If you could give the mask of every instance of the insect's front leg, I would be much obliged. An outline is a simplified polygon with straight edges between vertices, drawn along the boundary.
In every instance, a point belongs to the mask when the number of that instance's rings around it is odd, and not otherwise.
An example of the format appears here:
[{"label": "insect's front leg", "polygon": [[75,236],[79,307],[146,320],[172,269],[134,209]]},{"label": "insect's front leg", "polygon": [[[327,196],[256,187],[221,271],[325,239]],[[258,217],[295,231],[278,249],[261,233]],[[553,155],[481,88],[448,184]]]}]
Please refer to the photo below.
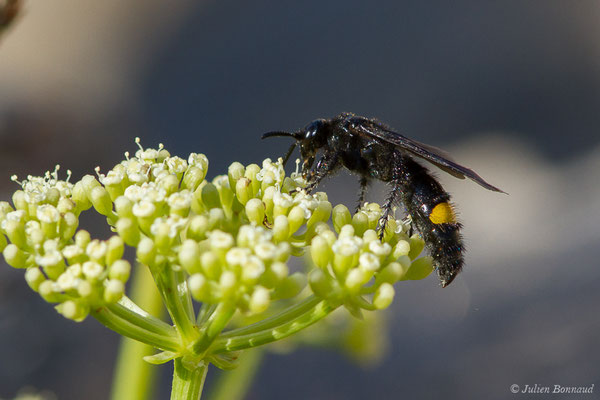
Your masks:
[{"label": "insect's front leg", "polygon": [[328,175],[335,170],[336,167],[338,167],[340,155],[339,152],[326,152],[319,161],[314,169],[310,171],[307,177],[307,181],[308,183],[305,189],[307,193],[311,193],[320,182]]}]

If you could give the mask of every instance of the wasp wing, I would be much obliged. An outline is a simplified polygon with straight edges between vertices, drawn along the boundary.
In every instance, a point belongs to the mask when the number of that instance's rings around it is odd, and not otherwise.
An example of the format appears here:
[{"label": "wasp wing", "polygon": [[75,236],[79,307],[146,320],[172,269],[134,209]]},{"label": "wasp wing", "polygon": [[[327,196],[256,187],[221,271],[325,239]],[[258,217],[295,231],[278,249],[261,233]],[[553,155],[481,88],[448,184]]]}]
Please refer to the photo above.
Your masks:
[{"label": "wasp wing", "polygon": [[445,152],[435,147],[411,139],[391,130],[378,122],[358,117],[350,118],[350,123],[346,128],[357,134],[365,136],[377,138],[400,148],[418,157],[428,161],[451,175],[460,179],[468,178],[472,180],[488,190],[504,193],[504,191],[488,183],[474,171],[451,160]]}]

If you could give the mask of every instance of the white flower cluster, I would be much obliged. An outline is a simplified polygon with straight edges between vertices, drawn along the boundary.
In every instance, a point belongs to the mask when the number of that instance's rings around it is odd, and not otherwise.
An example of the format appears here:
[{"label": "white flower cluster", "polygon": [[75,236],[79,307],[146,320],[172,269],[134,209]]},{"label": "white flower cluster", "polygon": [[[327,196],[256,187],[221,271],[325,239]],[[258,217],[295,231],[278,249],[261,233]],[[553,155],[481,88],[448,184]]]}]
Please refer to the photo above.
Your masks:
[{"label": "white flower cluster", "polygon": [[[323,229],[312,239],[310,250],[312,259],[317,268],[309,274],[309,283],[314,293],[323,298],[344,303],[351,312],[358,315],[360,309],[382,309],[388,307],[392,302],[395,292],[392,285],[400,280],[421,279],[427,276],[432,270],[430,258],[423,258],[413,261],[424,247],[423,240],[415,236],[409,238],[404,227],[400,221],[390,220],[382,242],[376,230],[381,213],[380,207],[376,204],[365,204],[352,218],[346,206],[339,205],[334,208],[332,219],[338,235],[327,229]],[[365,300],[364,295],[373,295],[370,303]]]},{"label": "white flower cluster", "polygon": [[[290,255],[300,255],[308,245],[316,267],[310,277],[311,289],[320,297],[342,301],[350,307],[364,308],[362,294],[373,294],[374,308],[386,308],[393,296],[392,284],[407,277],[415,251],[423,248],[407,237],[398,221],[390,220],[383,244],[374,232],[382,210],[376,205],[367,205],[352,217],[346,207],[338,206],[333,212],[333,225],[339,236],[326,224],[332,215],[332,207],[324,193],[308,194],[301,189],[305,182],[298,173],[286,178],[281,161],[265,160],[261,166],[232,163],[227,173],[207,182],[208,159],[203,155],[192,153],[187,160],[172,156],[161,146],[157,149],[139,149],[133,157],[129,157],[104,174],[97,169],[98,178],[88,174],[75,184],[57,179],[57,170],[42,177],[28,177],[13,196],[14,209],[6,202],[0,203],[0,246],[8,263],[15,268],[25,268],[27,283],[47,301],[58,303],[58,310],[70,319],[82,320],[92,307],[116,302],[123,296],[125,283],[129,277],[130,264],[122,258],[125,245],[135,247],[137,259],[157,275],[166,269],[186,272],[188,288],[195,299],[210,304],[227,303],[246,313],[264,312],[273,300],[295,296],[306,285],[306,273],[289,273],[287,262]],[[105,241],[93,240],[85,229],[77,231],[80,213],[92,207],[105,217],[116,235]]]},{"label": "white flower cluster", "polygon": [[[84,319],[92,305],[118,301],[123,294],[130,271],[130,264],[122,258],[124,250],[124,244],[121,238],[114,236],[105,241],[92,240],[87,232],[82,230],[76,234],[79,214],[87,205],[76,202],[73,198],[75,187],[71,182],[58,180],[57,169],[52,174],[48,173],[43,177],[29,177],[20,184],[22,189],[13,194],[14,211],[7,202],[0,202],[0,225],[3,253],[6,260],[13,267],[26,269],[25,278],[32,289],[40,293],[43,298],[50,302],[60,303],[57,310],[68,318],[78,320]],[[7,245],[6,238],[12,243]]]}]

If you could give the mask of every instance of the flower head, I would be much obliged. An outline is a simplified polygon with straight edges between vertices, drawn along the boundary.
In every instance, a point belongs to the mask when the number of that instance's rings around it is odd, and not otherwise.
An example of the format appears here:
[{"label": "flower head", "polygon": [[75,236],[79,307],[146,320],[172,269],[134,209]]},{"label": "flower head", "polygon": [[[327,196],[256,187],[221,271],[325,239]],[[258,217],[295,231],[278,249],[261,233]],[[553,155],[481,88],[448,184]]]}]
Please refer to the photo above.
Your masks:
[{"label": "flower head", "polygon": [[[426,259],[417,260],[418,271],[409,274],[419,243],[407,236],[400,221],[389,221],[393,229],[381,242],[375,230],[382,210],[377,204],[367,204],[353,217],[345,206],[332,207],[324,193],[308,194],[301,187],[307,183],[298,172],[287,178],[281,161],[263,160],[262,165],[233,163],[226,174],[207,181],[208,160],[204,155],[192,153],[186,159],[171,155],[162,145],[155,149],[145,149],[140,146],[138,151],[104,173],[96,170],[97,178],[88,174],[75,184],[58,178],[58,169],[41,177],[30,176],[18,184],[22,187],[13,196],[13,207],[5,202],[0,203],[0,242],[5,259],[13,267],[26,269],[26,279],[30,286],[49,302],[58,303],[57,309],[66,317],[81,321],[93,308],[120,301],[132,266],[122,257],[126,246],[134,247],[138,261],[157,273],[164,270],[183,271],[186,285],[195,300],[209,304],[229,304],[246,314],[263,313],[275,300],[297,296],[308,280],[310,290],[317,296],[337,304],[344,304],[352,311],[387,307],[393,297],[393,284],[398,280],[425,276],[431,268]],[[105,216],[115,235],[106,240],[92,239],[87,231],[79,229],[79,215],[91,208]],[[302,255],[308,249],[314,265],[306,271],[290,273],[289,257]]]}]

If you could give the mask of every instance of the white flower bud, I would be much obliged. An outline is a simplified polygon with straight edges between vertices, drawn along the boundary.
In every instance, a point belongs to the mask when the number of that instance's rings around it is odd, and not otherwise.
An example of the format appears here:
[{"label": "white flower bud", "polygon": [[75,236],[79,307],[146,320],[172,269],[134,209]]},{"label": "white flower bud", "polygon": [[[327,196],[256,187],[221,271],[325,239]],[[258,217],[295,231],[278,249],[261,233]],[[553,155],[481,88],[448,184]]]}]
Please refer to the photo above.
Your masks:
[{"label": "white flower bud", "polygon": [[390,245],[386,242],[383,243],[377,240],[376,240],[369,242],[369,251],[379,257],[385,257],[390,254],[392,249]]},{"label": "white flower bud", "polygon": [[107,245],[105,241],[101,241],[96,239],[91,241],[86,247],[86,253],[93,261],[103,262],[107,251]]},{"label": "white flower bud", "polygon": [[53,223],[57,223],[60,219],[60,214],[56,207],[48,204],[44,204],[37,208],[37,217],[40,222],[49,224]]},{"label": "white flower bud", "polygon": [[392,302],[395,295],[395,291],[392,285],[388,283],[384,283],[378,287],[375,293],[373,300],[373,305],[378,309],[384,309],[388,307]]},{"label": "white flower bud", "polygon": [[256,282],[265,271],[265,266],[263,262],[259,258],[255,256],[249,256],[244,264],[242,264],[242,268],[241,273],[242,273],[241,278],[244,282],[248,284],[252,284]]},{"label": "white flower bud", "polygon": [[209,239],[211,248],[216,249],[222,250],[226,250],[232,247],[234,243],[234,239],[232,235],[228,233],[217,230],[214,230],[210,235]]},{"label": "white flower bud", "polygon": [[82,264],[82,271],[84,275],[87,279],[94,280],[98,280],[104,272],[104,267],[97,262],[91,261],[87,261]]},{"label": "white flower bud", "polygon": [[108,303],[116,303],[124,294],[125,290],[125,286],[123,282],[119,280],[113,279],[108,280],[104,289],[104,300]]},{"label": "white flower bud", "polygon": [[269,291],[265,288],[261,286],[257,286],[252,293],[249,304],[249,308],[251,312],[256,314],[264,312],[269,307],[270,301]]},{"label": "white flower bud", "polygon": [[148,218],[154,215],[156,211],[156,206],[152,202],[143,200],[133,205],[132,210],[133,215],[139,218]]},{"label": "white flower bud", "polygon": [[364,271],[374,272],[378,270],[380,266],[380,262],[378,257],[371,253],[364,253],[359,256],[359,264],[360,268]]}]

